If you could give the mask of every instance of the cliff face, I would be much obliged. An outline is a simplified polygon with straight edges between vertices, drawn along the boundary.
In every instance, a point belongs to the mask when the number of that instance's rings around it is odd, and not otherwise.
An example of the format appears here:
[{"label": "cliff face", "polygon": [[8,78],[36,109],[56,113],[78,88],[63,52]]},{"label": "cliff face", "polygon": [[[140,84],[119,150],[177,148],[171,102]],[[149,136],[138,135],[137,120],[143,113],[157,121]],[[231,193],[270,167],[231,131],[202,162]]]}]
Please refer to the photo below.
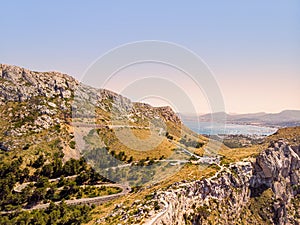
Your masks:
[{"label": "cliff face", "polygon": [[[250,178],[252,174],[250,162],[233,165],[227,169],[223,169],[216,178],[206,179],[189,183],[176,184],[172,185],[172,190],[165,192],[159,193],[158,198],[166,203],[164,207],[165,213],[157,220],[155,224],[177,224],[188,224],[188,221],[194,224],[209,224],[208,219],[209,215],[213,215],[215,224],[229,224],[231,222],[236,220],[236,213],[239,213],[247,203],[250,195],[248,187],[250,182]],[[236,171],[231,173],[230,169]]]},{"label": "cliff face", "polygon": [[7,150],[16,150],[20,152],[23,148],[28,149],[30,145],[32,148],[56,141],[60,143],[58,147],[69,151],[68,144],[70,137],[64,126],[70,116],[71,102],[73,95],[73,91],[78,82],[73,78],[67,75],[56,72],[36,72],[15,66],[0,64],[0,136],[1,144]]},{"label": "cliff face", "polygon": [[300,195],[300,146],[290,146],[282,141],[277,141],[279,142],[271,143],[270,147],[261,153],[254,164],[254,174],[251,180],[251,184],[250,185],[252,196],[260,195],[265,189],[271,188],[274,194],[274,198],[273,208],[274,214],[273,221],[277,224],[295,224],[295,210],[298,210],[299,215],[299,209],[295,209],[291,203],[295,196]]},{"label": "cliff face", "polygon": [[[128,113],[141,114],[145,117],[162,116],[165,121],[167,121],[180,124],[181,122],[179,118],[170,107],[153,107],[147,104],[139,103],[132,103],[129,99],[111,91],[103,89],[96,89],[82,84],[72,77],[68,75],[57,72],[36,72],[15,66],[0,64],[0,101],[5,102],[9,101],[16,102],[22,102],[30,100],[35,97],[44,97],[50,99],[56,98],[61,99],[60,105],[65,106],[61,109],[67,110],[64,102],[67,100],[72,100],[74,96],[80,101],[84,101],[95,107],[99,107],[105,111],[109,111],[113,110],[121,115]],[[78,107],[83,106],[82,104],[78,103]],[[76,103],[72,105],[76,107]]]},{"label": "cliff face", "polygon": [[246,162],[242,162],[231,164],[227,166],[222,166],[220,172],[215,177],[189,183],[178,183],[173,185],[166,191],[161,192],[157,194],[156,199],[162,203],[163,209],[160,213],[151,223],[154,224],[256,224],[300,224],[299,196],[300,192],[300,146],[290,146],[282,141],[274,143],[257,157],[254,163]]},{"label": "cliff face", "polygon": [[0,97],[5,101],[24,101],[29,99],[35,96],[43,96],[51,98],[51,97],[60,96],[63,98],[67,99],[71,97],[71,93],[72,91],[78,83],[75,79],[65,74],[60,73],[56,72],[36,72],[32,71],[22,68],[8,65],[0,64],[0,77],[2,78],[2,82],[0,84]]}]

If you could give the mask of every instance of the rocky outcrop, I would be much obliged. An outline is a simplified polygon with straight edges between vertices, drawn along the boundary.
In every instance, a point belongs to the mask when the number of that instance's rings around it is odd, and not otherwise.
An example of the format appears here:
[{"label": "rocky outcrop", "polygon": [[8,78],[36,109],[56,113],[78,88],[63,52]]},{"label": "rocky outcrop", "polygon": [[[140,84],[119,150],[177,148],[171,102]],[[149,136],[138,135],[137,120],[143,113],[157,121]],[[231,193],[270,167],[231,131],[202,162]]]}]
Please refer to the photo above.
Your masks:
[{"label": "rocky outcrop", "polygon": [[255,163],[246,162],[242,162],[231,164],[227,167],[222,167],[221,172],[212,178],[186,183],[177,183],[171,186],[167,191],[163,191],[157,194],[156,199],[162,203],[160,215],[149,224],[187,224],[188,220],[192,224],[237,224],[242,223],[253,224],[255,220],[249,221],[250,216],[254,217],[249,209],[267,189],[273,194],[271,203],[268,204],[269,216],[268,223],[275,224],[299,224],[299,208],[295,207],[291,202],[294,198],[299,196],[300,192],[300,185],[299,181],[300,177],[300,146],[290,146],[282,141],[277,142],[272,143],[270,147],[262,152],[256,159]]},{"label": "rocky outcrop", "polygon": [[264,151],[258,156],[255,164],[254,165],[254,173],[252,178],[250,187],[252,191],[252,195],[256,196],[266,189],[271,188],[274,194],[275,200],[273,205],[274,211],[274,223],[279,224],[293,224],[294,219],[289,215],[288,210],[291,201],[296,195],[300,194],[300,146],[291,146],[282,141],[277,141],[279,142],[271,143],[270,147]]},{"label": "rocky outcrop", "polygon": [[176,124],[181,124],[181,121],[177,114],[176,115],[170,106],[166,106],[164,107],[158,107],[156,108],[158,111],[166,121],[170,121]]},{"label": "rocky outcrop", "polygon": [[24,101],[29,99],[35,96],[44,96],[50,98],[60,96],[65,99],[71,98],[72,94],[72,91],[78,83],[75,79],[65,74],[60,73],[56,72],[36,72],[15,66],[0,64],[0,76],[3,82],[0,82],[0,98],[5,101]]},{"label": "rocky outcrop", "polygon": [[56,72],[36,72],[15,66],[0,64],[0,92],[1,118],[7,121],[6,127],[2,127],[5,131],[3,139],[6,145],[8,145],[9,149],[19,148],[18,142],[22,142],[23,139],[17,139],[14,137],[24,137],[31,133],[38,133],[53,127],[56,126],[57,130],[61,123],[65,123],[70,114],[70,105],[73,95],[73,91],[78,84],[76,80],[68,75]]},{"label": "rocky outcrop", "polygon": [[246,205],[250,196],[249,186],[252,173],[252,168],[251,163],[247,162],[234,164],[227,168],[223,168],[221,172],[215,177],[187,183],[177,183],[172,185],[169,190],[158,193],[157,198],[159,200],[167,203],[164,208],[165,212],[151,224],[187,224],[187,220],[193,224],[209,224],[206,219],[211,213],[222,214],[222,217],[216,219],[215,224],[230,224],[231,222],[236,220],[236,214],[242,211],[244,206]]},{"label": "rocky outcrop", "polygon": [[[170,107],[160,107],[156,108],[144,103],[132,103],[129,99],[111,91],[103,89],[96,89],[80,83],[71,76],[57,72],[35,72],[20,67],[2,64],[0,64],[0,100],[3,102],[11,101],[16,102],[20,102],[29,100],[37,96],[42,96],[50,99],[53,98],[60,98],[64,100],[73,99],[75,96],[75,102],[73,102],[73,115],[81,117],[93,116],[94,111],[92,109],[99,107],[104,110],[116,114],[115,117],[122,116],[127,119],[130,117],[138,117],[153,118],[160,115],[166,121],[177,123],[181,123],[179,118]],[[67,110],[64,103],[62,102],[62,110]]]}]

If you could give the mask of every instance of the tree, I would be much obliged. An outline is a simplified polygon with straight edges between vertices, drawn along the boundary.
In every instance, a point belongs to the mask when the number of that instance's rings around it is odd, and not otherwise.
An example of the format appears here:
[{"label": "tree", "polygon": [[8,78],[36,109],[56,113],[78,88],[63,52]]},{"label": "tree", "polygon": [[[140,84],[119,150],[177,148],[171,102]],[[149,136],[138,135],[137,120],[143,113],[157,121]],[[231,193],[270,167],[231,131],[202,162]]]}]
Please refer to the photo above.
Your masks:
[{"label": "tree", "polygon": [[163,154],[159,159],[159,160],[163,160],[165,157]]},{"label": "tree", "polygon": [[30,172],[28,168],[27,167],[23,170],[22,174],[23,172],[21,179],[20,178],[20,183],[22,183],[29,178],[29,174]]},{"label": "tree", "polygon": [[154,164],[154,159],[151,159],[148,163],[148,165],[150,165]]},{"label": "tree", "polygon": [[46,199],[50,199],[53,200],[55,192],[55,189],[51,188],[49,190],[48,188],[46,195]]},{"label": "tree", "polygon": [[66,179],[62,174],[59,179],[58,186],[59,187],[61,187],[65,185],[66,183]]},{"label": "tree", "polygon": [[46,191],[47,190],[43,187],[44,188],[36,188],[36,189],[32,195],[28,197],[28,203],[30,204],[34,204],[45,199]]},{"label": "tree", "polygon": [[53,171],[53,165],[49,164],[45,165],[42,167],[41,175],[42,174],[43,176],[50,177],[48,178],[52,177]]},{"label": "tree", "polygon": [[55,160],[53,164],[53,172],[52,177],[58,177],[62,175],[63,171],[62,171],[63,169],[62,162],[60,158],[55,158]]},{"label": "tree", "polygon": [[48,178],[44,177],[40,177],[35,184],[36,187],[40,188],[45,187],[46,189],[49,185],[49,183]]},{"label": "tree", "polygon": [[133,157],[131,155],[129,159],[127,162],[130,163],[133,161]]},{"label": "tree", "polygon": [[74,159],[69,159],[71,160],[67,161],[63,167],[64,174],[68,176],[72,175],[76,175],[77,174],[81,171],[81,167],[79,161]]},{"label": "tree", "polygon": [[45,160],[43,155],[40,155],[36,161],[34,162],[32,166],[35,168],[39,168],[40,167],[44,164]]},{"label": "tree", "polygon": [[89,179],[89,177],[87,173],[85,172],[81,172],[76,178],[76,183],[80,185],[88,181]]}]

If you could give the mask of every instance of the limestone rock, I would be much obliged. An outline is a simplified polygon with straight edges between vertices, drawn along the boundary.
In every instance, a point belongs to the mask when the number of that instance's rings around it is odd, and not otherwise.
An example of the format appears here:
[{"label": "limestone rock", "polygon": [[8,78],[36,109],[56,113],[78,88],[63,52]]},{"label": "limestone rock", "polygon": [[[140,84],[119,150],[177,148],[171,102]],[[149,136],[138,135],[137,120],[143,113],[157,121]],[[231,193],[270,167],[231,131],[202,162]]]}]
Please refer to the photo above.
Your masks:
[{"label": "limestone rock", "polygon": [[220,213],[215,222],[217,224],[238,224],[242,222],[239,219],[242,212],[246,205],[250,202],[251,196],[259,194],[267,188],[271,188],[275,196],[275,200],[273,204],[268,206],[270,211],[273,213],[273,218],[269,218],[272,223],[280,225],[289,224],[299,224],[299,219],[294,217],[290,210],[299,211],[299,209],[293,209],[291,202],[296,195],[300,194],[300,167],[299,146],[291,146],[283,141],[280,141],[260,153],[254,164],[247,162],[240,162],[231,164],[229,168],[213,179],[207,178],[200,181],[174,183],[168,190],[159,192],[155,199],[168,203],[165,207],[165,212],[159,211],[162,215],[152,224],[185,224],[186,217],[194,224],[210,224],[205,220],[205,215],[211,213],[216,210]]}]

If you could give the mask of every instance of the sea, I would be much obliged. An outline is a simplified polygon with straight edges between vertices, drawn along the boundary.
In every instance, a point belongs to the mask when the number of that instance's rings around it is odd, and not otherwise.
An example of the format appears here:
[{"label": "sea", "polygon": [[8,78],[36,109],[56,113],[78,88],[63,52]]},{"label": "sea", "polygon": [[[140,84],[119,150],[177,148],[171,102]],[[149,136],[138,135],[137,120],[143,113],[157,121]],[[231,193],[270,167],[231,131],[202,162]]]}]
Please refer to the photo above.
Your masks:
[{"label": "sea", "polygon": [[272,134],[276,132],[277,130],[276,128],[261,126],[251,125],[229,124],[224,124],[212,122],[202,122],[188,121],[184,121],[184,124],[192,130],[200,134],[211,135],[237,135],[258,136],[267,136]]}]

